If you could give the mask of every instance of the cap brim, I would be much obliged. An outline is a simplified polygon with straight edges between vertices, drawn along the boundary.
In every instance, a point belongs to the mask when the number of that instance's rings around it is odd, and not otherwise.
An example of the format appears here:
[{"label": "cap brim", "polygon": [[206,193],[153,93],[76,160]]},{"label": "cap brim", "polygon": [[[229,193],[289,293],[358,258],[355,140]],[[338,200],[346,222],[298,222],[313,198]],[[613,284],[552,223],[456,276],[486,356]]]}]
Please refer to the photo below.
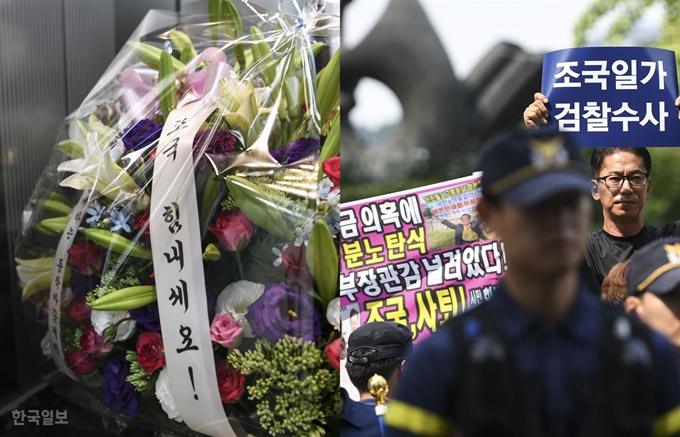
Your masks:
[{"label": "cap brim", "polygon": [[666,272],[661,275],[650,284],[645,290],[646,291],[661,295],[666,294],[670,292],[675,289],[680,283],[680,268],[674,268]]},{"label": "cap brim", "polygon": [[591,180],[584,174],[566,170],[557,170],[536,175],[521,182],[501,195],[501,198],[511,203],[522,207],[533,206],[553,196],[564,193],[573,192],[579,192],[588,193],[591,189]]}]

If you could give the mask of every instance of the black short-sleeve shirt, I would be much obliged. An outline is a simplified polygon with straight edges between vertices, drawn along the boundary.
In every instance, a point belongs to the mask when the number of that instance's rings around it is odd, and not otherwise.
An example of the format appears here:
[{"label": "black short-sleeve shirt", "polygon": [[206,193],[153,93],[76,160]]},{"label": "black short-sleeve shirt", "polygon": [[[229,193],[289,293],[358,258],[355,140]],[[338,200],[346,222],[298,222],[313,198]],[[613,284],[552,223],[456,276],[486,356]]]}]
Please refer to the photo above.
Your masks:
[{"label": "black short-sleeve shirt", "polygon": [[619,237],[613,236],[602,230],[598,230],[588,234],[585,261],[592,271],[598,283],[601,285],[604,278],[614,265],[629,258],[634,252],[649,242],[659,239],[674,236],[680,236],[680,221],[674,221],[666,224],[662,227],[658,229],[651,226],[644,226],[638,234],[630,237]]}]

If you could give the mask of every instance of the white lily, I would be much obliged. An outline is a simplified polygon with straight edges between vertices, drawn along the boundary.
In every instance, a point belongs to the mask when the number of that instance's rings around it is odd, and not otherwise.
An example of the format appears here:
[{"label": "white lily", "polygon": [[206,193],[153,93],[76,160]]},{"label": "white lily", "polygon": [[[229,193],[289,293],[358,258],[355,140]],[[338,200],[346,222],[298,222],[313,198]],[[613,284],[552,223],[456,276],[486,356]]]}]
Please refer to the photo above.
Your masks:
[{"label": "white lily", "polygon": [[258,114],[263,100],[270,88],[255,88],[251,81],[241,82],[236,79],[227,78],[220,82],[220,91],[217,97],[216,101],[223,117],[227,120],[229,124],[240,129],[242,134],[246,137],[254,120]]},{"label": "white lily", "polygon": [[[16,270],[19,277],[20,285],[23,286],[22,298],[25,299],[33,294],[43,290],[48,290],[51,284],[55,257],[46,257],[30,260],[15,258],[17,265]],[[64,282],[70,280],[70,266],[65,266]]]},{"label": "white lily", "polygon": [[87,133],[87,145],[83,150],[83,158],[75,159],[64,162],[58,166],[58,171],[72,172],[73,174],[64,179],[59,185],[81,190],[91,189],[104,196],[115,201],[127,201],[137,197],[141,190],[136,183],[125,170],[116,164],[112,156],[112,151],[108,146],[112,138],[106,129],[110,129],[98,122],[90,124],[89,129],[95,129]]}]

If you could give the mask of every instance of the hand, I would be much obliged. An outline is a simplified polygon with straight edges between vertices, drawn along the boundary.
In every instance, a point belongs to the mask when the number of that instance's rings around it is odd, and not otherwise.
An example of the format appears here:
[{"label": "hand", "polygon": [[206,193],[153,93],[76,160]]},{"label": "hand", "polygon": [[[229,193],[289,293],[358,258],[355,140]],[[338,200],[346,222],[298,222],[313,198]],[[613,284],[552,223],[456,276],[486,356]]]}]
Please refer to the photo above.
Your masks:
[{"label": "hand", "polygon": [[[680,110],[680,97],[678,97],[675,102],[675,106]],[[678,119],[680,119],[680,111],[678,114]]]},{"label": "hand", "polygon": [[[534,102],[529,105],[524,111],[523,118],[526,126],[531,130],[536,130],[542,125],[547,124],[548,112],[546,105],[549,101],[542,93],[534,93]],[[677,105],[680,101],[680,96],[676,104]]]}]

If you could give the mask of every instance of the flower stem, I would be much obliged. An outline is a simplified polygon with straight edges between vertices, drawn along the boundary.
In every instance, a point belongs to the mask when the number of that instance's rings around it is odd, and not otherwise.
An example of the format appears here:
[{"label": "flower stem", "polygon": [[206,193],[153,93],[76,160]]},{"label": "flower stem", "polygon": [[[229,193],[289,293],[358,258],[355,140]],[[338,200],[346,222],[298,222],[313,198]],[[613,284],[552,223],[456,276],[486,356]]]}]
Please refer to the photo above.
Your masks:
[{"label": "flower stem", "polygon": [[237,263],[240,277],[241,280],[246,280],[243,268],[243,266],[239,249],[234,252],[236,259]]}]

